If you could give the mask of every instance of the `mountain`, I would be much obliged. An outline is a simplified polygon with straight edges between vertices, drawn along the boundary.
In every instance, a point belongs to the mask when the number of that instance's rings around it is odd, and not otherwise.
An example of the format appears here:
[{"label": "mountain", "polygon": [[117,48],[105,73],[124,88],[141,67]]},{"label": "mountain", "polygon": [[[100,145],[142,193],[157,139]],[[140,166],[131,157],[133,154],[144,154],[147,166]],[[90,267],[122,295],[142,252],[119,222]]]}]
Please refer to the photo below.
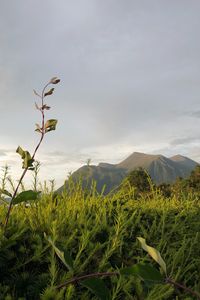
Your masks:
[{"label": "mountain", "polygon": [[135,152],[126,159],[117,165],[118,167],[123,168],[129,171],[129,172],[137,168],[141,167],[147,170],[152,179],[156,184],[167,183],[171,183],[175,181],[177,177],[185,178],[189,176],[191,172],[198,164],[198,163],[186,157],[179,155],[174,156],[170,158],[167,158],[162,155],[153,155]]},{"label": "mountain", "polygon": [[194,168],[193,169],[196,167],[197,163],[194,161],[184,156],[178,155],[172,157],[170,158],[173,162],[174,161],[179,164],[179,166],[186,170],[187,173],[187,167],[190,171],[190,168]]},{"label": "mountain", "polygon": [[[95,181],[97,190],[100,192],[105,185],[105,193],[107,193],[119,185],[127,174],[131,172],[131,171],[140,167],[145,169],[148,172],[152,179],[156,184],[167,183],[171,183],[175,181],[178,177],[187,178],[190,174],[193,169],[199,164],[189,158],[179,155],[168,158],[162,155],[154,155],[136,152],[135,152],[127,158],[121,162],[117,164],[101,163],[97,166],[92,165],[86,166],[81,167],[71,175],[71,179],[74,181],[82,180],[83,187],[87,187],[91,186],[93,180]],[[64,186],[58,189],[58,193],[63,190]],[[68,181],[66,184],[68,185]]]}]

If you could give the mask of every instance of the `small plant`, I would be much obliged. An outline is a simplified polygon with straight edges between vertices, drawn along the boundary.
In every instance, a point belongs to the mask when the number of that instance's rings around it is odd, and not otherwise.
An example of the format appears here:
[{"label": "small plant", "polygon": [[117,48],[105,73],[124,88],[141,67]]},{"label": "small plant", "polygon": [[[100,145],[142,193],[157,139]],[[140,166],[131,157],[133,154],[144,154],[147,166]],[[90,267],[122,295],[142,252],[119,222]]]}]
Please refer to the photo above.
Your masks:
[{"label": "small plant", "polygon": [[[184,285],[179,283],[172,279],[167,275],[167,271],[166,264],[158,250],[151,246],[147,245],[146,240],[141,237],[137,237],[137,238],[141,245],[142,249],[146,251],[151,258],[160,266],[160,271],[149,263],[145,263],[143,262],[135,264],[131,267],[127,267],[115,270],[111,272],[99,272],[78,276],[73,277],[67,281],[55,287],[58,290],[64,288],[70,285],[74,285],[80,283],[84,287],[88,289],[101,300],[111,300],[109,289],[101,278],[106,277],[114,277],[118,276],[135,277],[141,280],[147,286],[152,287],[157,284],[168,284],[172,286],[177,289],[184,291],[186,293],[191,295],[197,299],[200,299],[200,294]],[[63,251],[56,247],[52,239],[45,234],[44,236],[52,247],[55,253],[70,273],[70,271],[74,272],[74,263],[68,252],[65,250]]]},{"label": "small plant", "polygon": [[34,94],[41,100],[39,104],[35,102],[35,106],[37,110],[41,113],[41,124],[37,123],[35,131],[40,134],[40,138],[38,143],[32,155],[27,150],[23,150],[19,145],[16,151],[21,157],[22,161],[22,168],[24,169],[13,194],[9,192],[4,188],[0,189],[0,193],[10,197],[10,201],[4,224],[4,229],[6,229],[9,219],[11,211],[13,205],[26,201],[34,200],[38,199],[40,192],[36,192],[36,182],[34,182],[35,185],[33,190],[24,191],[18,194],[17,193],[28,170],[35,170],[34,161],[35,163],[35,157],[38,150],[44,138],[45,134],[51,131],[56,129],[57,121],[56,119],[45,120],[45,112],[51,108],[44,102],[44,98],[53,94],[54,88],[47,89],[49,86],[54,85],[59,83],[61,81],[57,77],[53,77],[44,87],[41,94],[40,94],[34,90]]}]

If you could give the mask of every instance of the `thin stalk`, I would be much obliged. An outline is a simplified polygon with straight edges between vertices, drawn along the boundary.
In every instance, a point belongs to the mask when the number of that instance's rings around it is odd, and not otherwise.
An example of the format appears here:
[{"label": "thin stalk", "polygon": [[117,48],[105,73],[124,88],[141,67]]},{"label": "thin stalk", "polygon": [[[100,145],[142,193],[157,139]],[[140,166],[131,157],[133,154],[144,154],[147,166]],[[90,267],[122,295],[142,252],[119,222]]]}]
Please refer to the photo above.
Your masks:
[{"label": "thin stalk", "polygon": [[93,273],[77,277],[73,277],[73,278],[55,287],[58,289],[65,287],[70,284],[74,284],[78,283],[78,282],[89,278],[104,277],[118,276],[121,274],[118,272],[101,272],[103,273],[98,272],[97,273]]},{"label": "thin stalk", "polygon": [[[120,276],[120,273],[118,272],[96,272],[98,273],[93,273],[77,277],[73,277],[73,278],[57,286],[56,285],[56,289],[64,288],[70,284],[76,284],[83,280],[91,278],[104,277]],[[172,280],[173,279],[167,278],[165,280],[166,285],[167,284],[169,284],[174,286],[175,288],[184,290],[187,293],[195,297],[196,297],[196,299],[200,300],[200,294],[187,287],[184,285]]]},{"label": "thin stalk", "polygon": [[[44,106],[44,101],[45,91],[47,87],[52,83],[50,82],[48,82],[43,88],[41,96],[39,94],[38,96],[40,97],[41,101],[41,106],[40,111],[42,115],[42,120],[41,135],[40,139],[35,149],[31,158],[34,160],[36,154],[43,140],[45,133],[45,118],[43,104]],[[19,180],[16,188],[10,202],[6,216],[4,226],[4,231],[6,230],[10,215],[13,204],[13,200],[14,200],[17,194],[17,193],[22,181],[26,174],[28,170],[28,166],[27,168],[25,168]]]},{"label": "thin stalk", "polygon": [[176,282],[169,278],[167,278],[165,282],[169,284],[174,286],[176,288],[184,290],[185,292],[192,295],[196,297],[196,299],[200,299],[200,294],[196,292],[182,284]]}]

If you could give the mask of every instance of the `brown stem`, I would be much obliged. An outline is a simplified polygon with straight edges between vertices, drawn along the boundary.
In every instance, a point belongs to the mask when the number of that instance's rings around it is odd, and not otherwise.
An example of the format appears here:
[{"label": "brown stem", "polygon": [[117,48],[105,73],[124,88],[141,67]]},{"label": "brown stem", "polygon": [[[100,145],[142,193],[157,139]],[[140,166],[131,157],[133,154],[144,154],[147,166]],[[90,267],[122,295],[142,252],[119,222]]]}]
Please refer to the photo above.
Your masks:
[{"label": "brown stem", "polygon": [[200,299],[200,294],[196,292],[182,284],[176,282],[169,278],[168,279],[167,277],[165,282],[170,284],[179,289],[181,289],[185,291],[185,292],[190,294],[196,297],[196,299]]},{"label": "brown stem", "polygon": [[89,278],[104,277],[116,276],[120,275],[119,272],[101,272],[103,273],[97,272],[99,273],[94,273],[81,276],[77,277],[73,277],[73,278],[55,287],[58,289],[62,288],[70,284],[76,284],[78,282]]},{"label": "brown stem", "polygon": [[[104,277],[118,276],[121,274],[118,272],[101,272],[103,273],[97,272],[98,273],[94,273],[81,276],[77,277],[73,277],[73,278],[55,287],[58,289],[68,286],[70,284],[74,284],[78,283],[78,282],[89,278]],[[166,278],[165,283],[172,285],[177,288],[180,289],[184,290],[185,292],[190,294],[194,296],[198,299],[200,299],[200,294],[196,292],[182,284],[176,282],[169,278]]]},{"label": "brown stem", "polygon": [[[44,87],[42,91],[41,100],[42,106],[40,112],[41,110],[42,118],[42,128],[41,137],[38,144],[37,145],[35,149],[31,158],[34,159],[37,152],[43,140],[45,133],[45,119],[43,106],[44,104],[44,94],[46,89],[50,83],[49,81]],[[20,178],[17,186],[11,199],[6,216],[4,226],[4,231],[6,231],[6,230],[10,215],[13,204],[12,203],[16,196],[21,183],[28,170],[28,168],[25,168]]]},{"label": "brown stem", "polygon": [[15,198],[21,183],[28,169],[27,167],[26,170],[25,168],[20,178],[17,186],[15,190],[11,200],[9,206],[6,216],[4,226],[4,230],[5,232],[8,222],[12,207],[12,203],[14,199]]}]

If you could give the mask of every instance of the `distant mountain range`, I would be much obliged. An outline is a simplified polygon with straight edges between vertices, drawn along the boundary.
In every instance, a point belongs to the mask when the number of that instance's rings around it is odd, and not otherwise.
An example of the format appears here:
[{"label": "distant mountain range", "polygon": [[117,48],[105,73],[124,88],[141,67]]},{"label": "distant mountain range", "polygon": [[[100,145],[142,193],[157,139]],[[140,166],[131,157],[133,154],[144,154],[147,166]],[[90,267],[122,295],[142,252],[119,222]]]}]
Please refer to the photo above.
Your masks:
[{"label": "distant mountain range", "polygon": [[[118,164],[101,163],[97,166],[93,165],[86,165],[80,168],[71,175],[71,177],[75,182],[81,178],[83,183],[83,187],[90,186],[92,181],[96,181],[96,187],[98,191],[101,191],[104,185],[106,185],[105,192],[106,194],[111,190],[119,185],[128,173],[132,172],[131,171],[140,167],[145,169],[149,174],[154,182],[158,185],[162,183],[173,183],[178,177],[187,178],[190,174],[193,169],[199,164],[189,158],[179,155],[168,158],[162,155],[153,155],[135,152],[127,158]],[[58,189],[58,192],[63,190],[64,186]],[[66,185],[68,184],[66,181]]]}]

